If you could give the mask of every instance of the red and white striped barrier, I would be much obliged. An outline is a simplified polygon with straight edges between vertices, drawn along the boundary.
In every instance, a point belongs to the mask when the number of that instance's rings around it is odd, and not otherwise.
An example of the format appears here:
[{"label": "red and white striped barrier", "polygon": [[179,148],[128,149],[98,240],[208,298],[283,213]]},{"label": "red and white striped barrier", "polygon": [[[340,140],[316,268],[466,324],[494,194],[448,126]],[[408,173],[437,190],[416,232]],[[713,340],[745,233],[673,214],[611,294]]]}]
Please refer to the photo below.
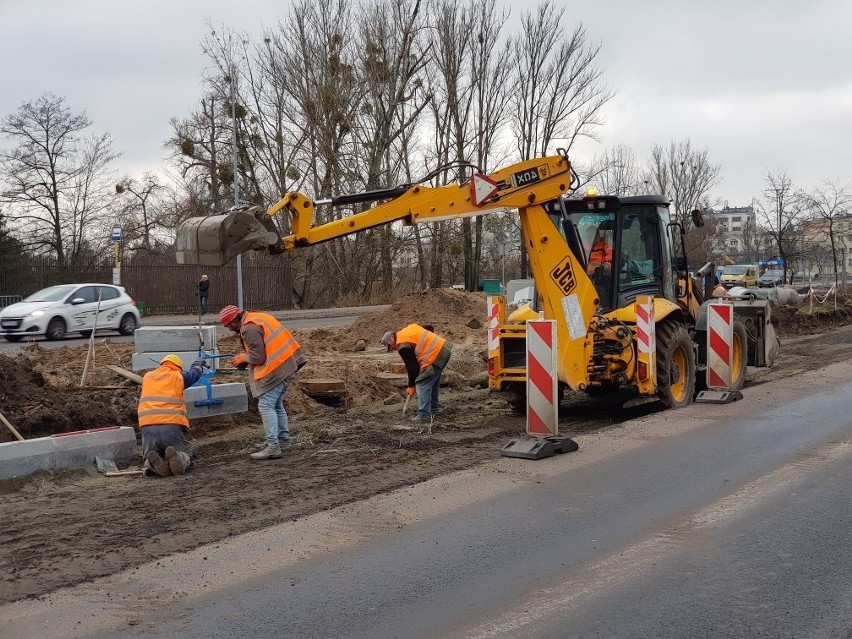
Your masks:
[{"label": "red and white striped barrier", "polygon": [[487,296],[488,328],[488,348],[489,354],[499,348],[499,309],[497,301],[498,298],[494,296]]},{"label": "red and white striped barrier", "polygon": [[527,435],[549,437],[558,435],[558,410],[559,398],[557,390],[557,374],[556,356],[557,350],[556,323],[552,320],[531,320],[526,323],[527,369],[527,425]]},{"label": "red and white striped barrier", "polygon": [[640,363],[645,364],[640,376],[642,380],[656,380],[656,350],[654,300],[653,296],[638,296],[636,302],[636,333]]},{"label": "red and white striped barrier", "polygon": [[716,390],[726,390],[730,388],[732,383],[733,332],[734,311],[732,303],[714,302],[708,305],[707,354],[707,387]]}]

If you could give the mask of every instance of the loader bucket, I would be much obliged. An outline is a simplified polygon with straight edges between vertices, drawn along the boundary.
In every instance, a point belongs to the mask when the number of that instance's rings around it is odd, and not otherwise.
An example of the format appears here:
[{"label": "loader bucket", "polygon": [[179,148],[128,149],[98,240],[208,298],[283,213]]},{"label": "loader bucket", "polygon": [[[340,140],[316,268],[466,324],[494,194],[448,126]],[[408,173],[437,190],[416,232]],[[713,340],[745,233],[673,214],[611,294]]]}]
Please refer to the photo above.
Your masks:
[{"label": "loader bucket", "polygon": [[229,263],[240,253],[250,250],[263,250],[276,245],[279,240],[278,234],[267,228],[259,218],[267,213],[260,207],[251,207],[224,214],[206,217],[192,217],[182,222],[177,228],[176,247],[177,263],[187,265],[219,266]]},{"label": "loader bucket", "polygon": [[752,299],[754,300],[733,300],[735,317],[745,325],[748,341],[748,365],[759,367],[771,367],[779,353],[779,341],[771,321],[771,306],[768,300]]}]

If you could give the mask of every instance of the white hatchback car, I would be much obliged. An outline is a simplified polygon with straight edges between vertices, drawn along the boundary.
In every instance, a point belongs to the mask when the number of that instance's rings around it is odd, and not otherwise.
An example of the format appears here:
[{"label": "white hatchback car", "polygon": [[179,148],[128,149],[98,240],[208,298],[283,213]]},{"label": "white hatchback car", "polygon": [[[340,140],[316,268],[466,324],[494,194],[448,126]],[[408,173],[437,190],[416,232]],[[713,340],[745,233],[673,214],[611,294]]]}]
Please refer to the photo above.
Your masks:
[{"label": "white hatchback car", "polygon": [[93,283],[54,286],[43,289],[19,302],[3,308],[0,312],[0,336],[11,342],[16,342],[26,337],[43,335],[49,340],[62,339],[68,332],[76,332],[88,337],[94,328],[116,330],[125,335],[132,335],[141,321],[135,300],[126,293],[124,287]]}]

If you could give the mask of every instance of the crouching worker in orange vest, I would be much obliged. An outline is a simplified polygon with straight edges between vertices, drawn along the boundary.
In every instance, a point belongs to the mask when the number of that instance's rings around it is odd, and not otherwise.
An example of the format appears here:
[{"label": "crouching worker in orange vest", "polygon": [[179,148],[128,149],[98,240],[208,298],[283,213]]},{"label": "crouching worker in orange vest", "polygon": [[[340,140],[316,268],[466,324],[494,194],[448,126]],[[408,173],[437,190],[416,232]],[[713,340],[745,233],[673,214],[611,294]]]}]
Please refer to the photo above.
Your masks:
[{"label": "crouching worker in orange vest", "polygon": [[174,354],[169,354],[162,359],[158,368],[144,374],[138,411],[138,419],[142,444],[143,475],[155,474],[160,476],[183,475],[191,464],[192,447],[186,439],[189,423],[184,398],[184,389],[195,383],[203,374],[202,361],[195,361],[186,373],[181,358]]},{"label": "crouching worker in orange vest", "polygon": [[408,375],[407,393],[410,398],[417,392],[418,400],[418,411],[411,421],[427,422],[431,423],[439,408],[439,395],[440,377],[451,356],[452,344],[427,328],[417,324],[411,324],[396,332],[387,331],[379,341],[386,346],[388,351],[396,350],[405,364]]},{"label": "crouching worker in orange vest", "polygon": [[220,324],[239,334],[245,352],[233,357],[232,364],[238,368],[250,368],[249,385],[253,396],[258,398],[258,407],[265,430],[265,444],[263,449],[249,456],[254,460],[262,460],[280,458],[283,450],[290,449],[288,417],[284,405],[284,396],[297,371],[308,362],[298,342],[290,332],[270,314],[244,310],[231,304],[220,311]]}]

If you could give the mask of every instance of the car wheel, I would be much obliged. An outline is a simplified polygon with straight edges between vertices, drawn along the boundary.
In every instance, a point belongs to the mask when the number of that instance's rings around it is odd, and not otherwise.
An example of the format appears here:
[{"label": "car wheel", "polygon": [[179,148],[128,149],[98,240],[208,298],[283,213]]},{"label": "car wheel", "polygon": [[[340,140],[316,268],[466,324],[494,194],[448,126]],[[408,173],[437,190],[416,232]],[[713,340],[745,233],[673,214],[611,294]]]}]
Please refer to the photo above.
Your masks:
[{"label": "car wheel", "polygon": [[18,342],[24,337],[20,335],[6,335],[4,336],[7,342]]},{"label": "car wheel", "polygon": [[135,316],[130,313],[126,313],[122,318],[119,327],[119,332],[123,335],[132,335],[135,331],[138,325]]},{"label": "car wheel", "polygon": [[49,321],[46,331],[46,338],[49,340],[58,340],[63,339],[66,333],[66,325],[64,320],[59,317],[55,317]]}]

